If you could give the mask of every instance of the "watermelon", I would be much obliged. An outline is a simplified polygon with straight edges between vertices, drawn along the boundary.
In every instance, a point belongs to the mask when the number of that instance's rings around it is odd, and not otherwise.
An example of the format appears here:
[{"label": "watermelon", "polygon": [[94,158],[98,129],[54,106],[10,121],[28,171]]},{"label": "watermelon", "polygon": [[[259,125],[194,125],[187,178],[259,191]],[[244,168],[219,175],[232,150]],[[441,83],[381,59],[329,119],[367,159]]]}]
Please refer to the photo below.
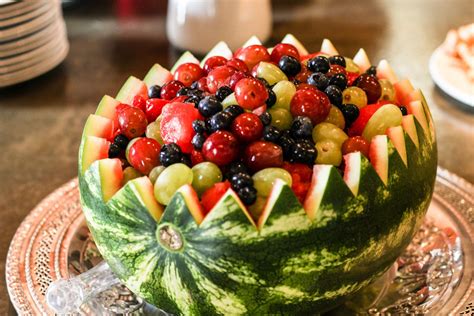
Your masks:
[{"label": "watermelon", "polygon": [[229,188],[213,205],[207,215],[191,185],[178,190],[165,208],[155,203],[150,181],[145,177],[132,180],[119,187],[122,176],[117,159],[108,159],[104,153],[108,149],[109,121],[93,117],[84,132],[79,154],[79,187],[84,214],[100,253],[117,276],[136,294],[165,311],[178,315],[255,315],[284,314],[311,315],[328,310],[343,301],[345,297],[366,286],[386,271],[409,243],[423,220],[433,193],[437,163],[437,146],[429,111],[423,99],[409,102],[414,113],[403,117],[401,126],[388,128],[387,135],[378,135],[372,138],[369,160],[358,152],[345,155],[344,173],[329,165],[315,165],[310,186],[304,203],[300,203],[290,187],[284,181],[276,181],[259,218],[254,220],[235,192]]}]

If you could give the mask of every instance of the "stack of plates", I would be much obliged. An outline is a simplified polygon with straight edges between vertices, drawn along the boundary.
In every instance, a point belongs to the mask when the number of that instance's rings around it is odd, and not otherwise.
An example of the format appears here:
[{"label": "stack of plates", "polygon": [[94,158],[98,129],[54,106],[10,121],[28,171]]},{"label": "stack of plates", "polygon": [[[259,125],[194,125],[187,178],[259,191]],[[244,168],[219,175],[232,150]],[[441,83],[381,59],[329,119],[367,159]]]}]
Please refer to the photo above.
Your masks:
[{"label": "stack of plates", "polygon": [[0,2],[0,87],[8,86],[34,78],[50,70],[63,61],[67,54],[69,47],[65,25],[62,15],[60,0],[48,0],[44,1],[27,1],[4,3]]}]

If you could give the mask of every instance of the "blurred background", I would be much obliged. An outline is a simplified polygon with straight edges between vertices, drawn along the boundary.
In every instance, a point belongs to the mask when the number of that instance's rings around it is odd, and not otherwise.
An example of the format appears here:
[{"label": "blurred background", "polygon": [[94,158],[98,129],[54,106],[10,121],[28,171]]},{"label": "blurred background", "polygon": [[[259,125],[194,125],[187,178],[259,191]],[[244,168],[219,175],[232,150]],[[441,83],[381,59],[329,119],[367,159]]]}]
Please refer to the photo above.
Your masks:
[{"label": "blurred background", "polygon": [[[474,183],[474,117],[470,108],[449,97],[436,87],[429,74],[428,61],[433,51],[443,42],[448,30],[474,21],[474,4],[472,0],[394,0],[390,1],[374,0],[357,1],[349,0],[275,0],[271,1],[231,0],[115,0],[71,0],[62,2],[64,19],[66,25],[69,51],[63,62],[47,73],[28,81],[0,89],[0,246],[0,315],[13,313],[6,293],[4,276],[5,259],[9,243],[17,227],[32,208],[50,192],[77,175],[77,153],[83,125],[89,113],[94,112],[98,102],[104,94],[115,95],[130,74],[142,78],[155,62],[170,68],[185,48],[193,49],[198,57],[217,42],[216,38],[228,41],[231,47],[235,48],[252,34],[257,34],[269,47],[279,42],[288,32],[294,34],[310,52],[318,52],[323,38],[329,38],[342,55],[352,57],[360,47],[364,47],[373,65],[386,58],[401,78],[409,78],[415,86],[422,89],[431,107],[437,129],[439,144],[439,165]],[[202,11],[202,5],[219,2],[210,13],[209,8]],[[193,11],[208,14],[204,19],[188,14]],[[182,5],[199,6],[185,11]],[[3,33],[0,14],[0,39]],[[167,11],[173,13],[167,20]],[[209,17],[218,15],[217,21]]]}]

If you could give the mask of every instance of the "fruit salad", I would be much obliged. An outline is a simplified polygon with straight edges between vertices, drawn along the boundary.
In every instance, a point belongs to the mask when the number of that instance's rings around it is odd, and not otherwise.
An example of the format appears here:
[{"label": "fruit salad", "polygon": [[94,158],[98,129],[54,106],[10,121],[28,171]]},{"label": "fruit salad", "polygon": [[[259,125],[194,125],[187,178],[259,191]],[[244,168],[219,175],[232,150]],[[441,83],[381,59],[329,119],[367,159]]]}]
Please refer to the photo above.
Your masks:
[{"label": "fruit salad", "polygon": [[268,49],[253,37],[234,53],[221,42],[201,61],[186,51],[170,71],[156,63],[142,80],[130,77],[115,98],[105,95],[94,114],[89,116],[85,126],[79,156],[79,182],[84,213],[99,249],[113,270],[128,287],[151,303],[177,314],[312,314],[326,309],[370,282],[388,268],[408,244],[427,210],[433,190],[437,159],[433,121],[422,93],[406,79],[399,80],[386,59],[373,65],[362,48],[351,58],[341,55],[329,40],[324,40],[320,51],[310,52],[293,35],[288,35],[278,44]]}]

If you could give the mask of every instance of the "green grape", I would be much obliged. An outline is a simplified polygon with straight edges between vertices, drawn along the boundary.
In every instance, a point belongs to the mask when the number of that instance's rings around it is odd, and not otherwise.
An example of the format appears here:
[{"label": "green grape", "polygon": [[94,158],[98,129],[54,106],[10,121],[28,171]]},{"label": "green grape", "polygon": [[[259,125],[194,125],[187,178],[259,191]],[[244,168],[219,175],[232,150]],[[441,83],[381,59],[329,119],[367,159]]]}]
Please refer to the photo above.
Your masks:
[{"label": "green grape", "polygon": [[259,171],[252,176],[254,182],[254,186],[257,191],[257,195],[262,197],[266,197],[270,194],[276,179],[280,179],[284,181],[291,187],[292,183],[292,178],[290,173],[284,169],[280,168],[267,168]]},{"label": "green grape", "polygon": [[150,172],[148,176],[150,180],[153,184],[155,183],[158,177],[165,169],[165,167],[163,166],[155,166]]},{"label": "green grape", "polygon": [[364,129],[362,134],[363,138],[370,142],[373,137],[377,135],[384,135],[388,128],[401,125],[402,119],[402,114],[399,107],[395,105],[391,104],[385,104],[376,111],[369,120],[366,125]]},{"label": "green grape", "polygon": [[211,162],[202,162],[192,167],[193,175],[192,187],[195,189],[199,196],[216,183],[222,181],[222,173],[218,166]]},{"label": "green grape", "polygon": [[292,115],[291,115],[290,111],[283,108],[271,108],[271,109],[267,111],[271,114],[272,118],[271,125],[278,128],[280,130],[285,130],[290,129],[293,119]]},{"label": "green grape", "polygon": [[159,116],[156,121],[149,123],[146,129],[146,137],[151,138],[157,140],[162,146],[164,143],[164,142],[161,136],[160,124],[161,116]]},{"label": "green grape", "polygon": [[339,166],[342,161],[342,153],[341,148],[338,144],[331,140],[323,140],[318,142],[317,142],[315,146],[317,150],[317,154],[316,163],[319,164],[327,164],[337,166]]},{"label": "green grape", "polygon": [[134,167],[128,166],[130,167],[125,168],[123,172],[122,185],[124,185],[129,181],[139,177],[141,177],[143,176],[140,172],[133,168]]},{"label": "green grape", "polygon": [[277,83],[272,89],[274,92],[276,96],[276,101],[273,107],[271,108],[283,108],[287,110],[290,110],[290,104],[293,97],[296,92],[296,87],[292,82],[284,80]]},{"label": "green grape", "polygon": [[348,138],[347,134],[341,129],[335,125],[327,122],[324,122],[317,125],[313,129],[312,134],[313,140],[315,143],[328,140],[333,142],[339,146],[339,148],[341,147],[343,142]]},{"label": "green grape", "polygon": [[342,129],[346,128],[345,127],[345,120],[343,115],[341,111],[338,107],[332,105],[330,109],[330,111],[324,122],[330,123]]},{"label": "green grape", "polygon": [[129,151],[131,147],[134,143],[135,142],[141,138],[142,137],[138,137],[133,139],[128,143],[128,144],[126,148],[125,155],[125,157],[130,164],[129,154]]},{"label": "green grape", "polygon": [[255,202],[251,205],[246,208],[248,209],[250,214],[256,222],[262,213],[264,208],[267,201],[267,198],[265,197],[257,196],[257,198]]},{"label": "green grape", "polygon": [[395,100],[396,93],[394,88],[390,81],[386,79],[379,79],[379,84],[380,82],[382,92],[379,100],[394,102]]},{"label": "green grape", "polygon": [[352,59],[345,57],[344,58],[346,62],[346,71],[351,72],[359,73],[360,71],[359,67],[358,66]]},{"label": "green grape", "polygon": [[344,104],[348,104],[348,103],[356,105],[359,109],[364,107],[366,106],[368,101],[366,93],[360,88],[356,87],[352,86],[354,87],[349,87],[344,90],[343,93],[343,102]]},{"label": "green grape", "polygon": [[284,81],[283,80],[287,81],[288,79],[286,75],[275,65],[271,63],[265,62],[260,62],[257,68],[257,77],[265,79],[270,85],[273,85],[280,81]]},{"label": "green grape", "polygon": [[154,193],[155,197],[160,204],[166,205],[170,202],[171,198],[180,187],[187,184],[191,184],[193,180],[193,173],[191,169],[186,165],[182,163],[177,163],[169,166],[159,175],[154,185]]},{"label": "green grape", "polygon": [[238,105],[238,102],[236,100],[235,95],[236,94],[232,93],[226,97],[222,102],[223,108],[226,108],[231,105]]}]

